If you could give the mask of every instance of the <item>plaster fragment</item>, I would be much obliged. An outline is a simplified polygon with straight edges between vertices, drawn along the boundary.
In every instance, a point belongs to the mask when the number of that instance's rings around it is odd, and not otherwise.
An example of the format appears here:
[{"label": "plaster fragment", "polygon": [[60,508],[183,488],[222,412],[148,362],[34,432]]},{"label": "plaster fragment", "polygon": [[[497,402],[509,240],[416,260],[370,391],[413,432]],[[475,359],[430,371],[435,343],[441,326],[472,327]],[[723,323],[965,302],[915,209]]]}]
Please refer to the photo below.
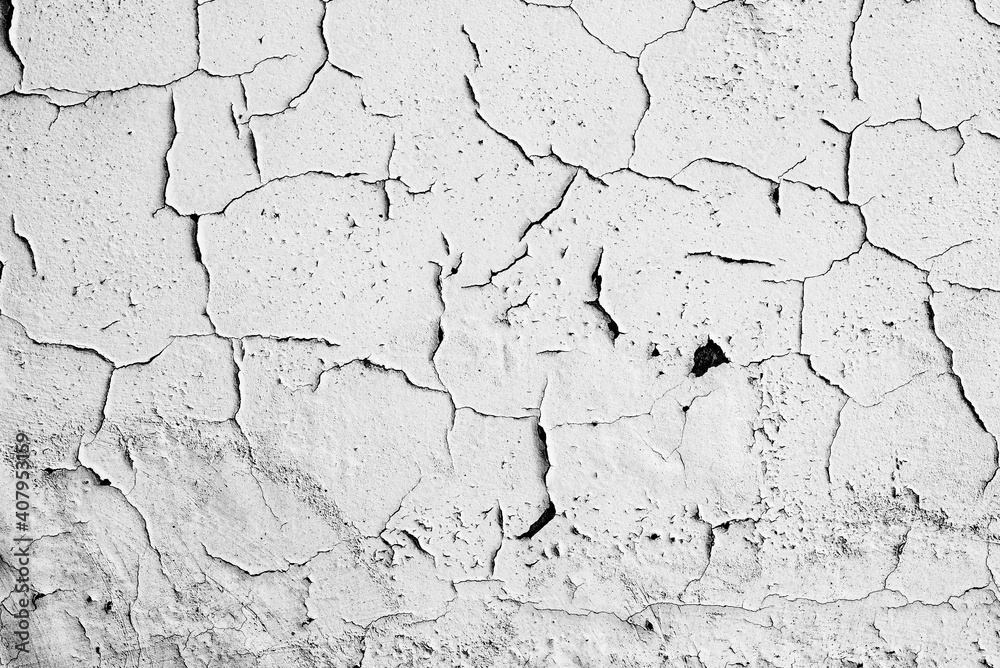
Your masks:
[{"label": "plaster fragment", "polygon": [[19,90],[45,92],[51,89],[91,95],[100,91],[120,90],[140,84],[163,85],[189,74],[199,66],[197,23],[193,4],[187,0],[171,0],[165,3],[143,2],[125,4],[60,2],[24,3],[15,1],[9,33],[11,45],[24,66]]},{"label": "plaster fragment", "polygon": [[1000,409],[996,375],[992,370],[992,352],[998,346],[996,328],[987,323],[1000,305],[1000,295],[991,292],[970,290],[959,286],[946,285],[935,291],[930,302],[935,306],[934,317],[935,331],[950,353],[952,371],[961,382],[963,394],[975,411],[977,419],[994,438],[1000,428]]},{"label": "plaster fragment", "polygon": [[947,370],[946,352],[935,336],[927,306],[932,294],[924,273],[868,243],[858,253],[834,265],[826,274],[806,281],[803,317],[802,352],[809,355],[814,369],[856,401],[867,406],[875,405],[888,393],[904,385],[922,373],[940,373]]},{"label": "plaster fragment", "polygon": [[175,134],[167,154],[168,179],[165,191],[165,202],[182,215],[202,214],[219,211],[235,198],[258,186],[262,177],[259,171],[255,138],[237,122],[243,104],[238,80],[232,79],[216,79],[199,72],[171,87],[172,112]]},{"label": "plaster fragment", "polygon": [[294,101],[294,106],[276,113],[250,117],[249,124],[256,149],[261,181],[265,183],[276,178],[303,174],[310,171],[320,171],[332,174],[362,174],[370,180],[389,178],[389,165],[393,152],[393,126],[385,119],[370,115],[363,106],[360,83],[327,63],[317,72],[308,89]]},{"label": "plaster fragment", "polygon": [[[646,106],[647,95],[630,59],[611,50],[589,36],[575,17],[568,13],[530,7],[510,1],[501,3],[497,8],[502,14],[489,21],[469,22],[466,27],[482,52],[482,65],[470,78],[473,95],[485,120],[502,134],[512,138],[527,154],[540,156],[552,153],[571,164],[579,165],[598,175],[626,166],[632,151],[632,134]],[[516,97],[507,97],[510,88],[526,92]],[[590,66],[582,71],[574,68],[577,62],[588,62]],[[584,90],[591,91],[593,98],[579,94]]]},{"label": "plaster fragment", "polygon": [[[250,447],[274,475],[273,482],[280,486],[296,476],[296,470],[307,470],[318,487],[314,493],[331,500],[337,517],[365,536],[378,536],[406,497],[424,476],[430,477],[449,466],[448,435],[453,409],[445,392],[423,389],[410,384],[403,373],[382,368],[362,360],[333,362],[305,385],[291,385],[290,379],[279,380],[297,356],[277,355],[282,347],[303,345],[291,343],[273,345],[262,339],[247,346],[243,363],[247,384],[242,386],[238,420],[248,437]],[[310,446],[317,430],[330,446],[319,454]],[[394,396],[390,402],[378,399],[386,392]],[[397,410],[403,406],[412,406],[414,412]],[[363,423],[352,419],[365,416]]]},{"label": "plaster fragment", "polygon": [[[992,437],[982,430],[962,397],[958,381],[948,374],[925,373],[887,396],[875,406],[867,407],[851,402],[842,410],[839,428],[833,443],[830,473],[832,484],[843,492],[855,492],[883,500],[910,490],[917,495],[919,506],[932,512],[939,511],[958,522],[974,523],[980,515],[979,495],[995,472],[995,446]],[[952,462],[937,443],[947,443],[949,449],[964,453],[961,462]],[[895,429],[876,432],[875,438],[871,437],[874,424],[900,425]],[[931,410],[931,406],[948,406],[948,413]]]},{"label": "plaster fragment", "polygon": [[918,121],[904,120],[881,127],[863,126],[855,130],[850,163],[851,201],[860,205],[867,222],[867,238],[874,244],[891,249],[898,255],[926,270],[939,263],[956,282],[991,287],[997,279],[989,262],[956,264],[962,256],[992,257],[998,252],[995,240],[988,232],[998,206],[990,182],[993,164],[1000,153],[1000,144],[973,128],[940,130]]},{"label": "plaster fragment", "polygon": [[452,465],[451,470],[422,478],[406,496],[386,528],[386,537],[397,545],[412,541],[432,556],[438,571],[451,574],[451,581],[494,578],[497,558],[510,542],[529,538],[530,531],[551,505],[545,483],[548,465],[546,444],[540,437],[544,433],[532,418],[489,417],[463,407],[456,412],[454,425],[448,431],[447,437]]},{"label": "plaster fragment", "polygon": [[[938,1],[916,4],[895,0],[867,0],[857,23],[854,52],[859,97],[867,103],[872,114],[871,123],[880,124],[897,119],[920,118],[940,129],[954,126],[975,115],[992,112],[997,106],[997,90],[990,82],[996,75],[999,65],[989,58],[981,62],[959,56],[966,48],[966,43],[974,43],[983,49],[995,49],[1000,37],[996,26],[977,13],[978,3],[950,3]],[[988,3],[982,3],[987,16],[992,11]]]},{"label": "plaster fragment", "polygon": [[[274,181],[234,201],[222,213],[202,217],[199,222],[204,261],[213,280],[208,307],[221,332],[232,336],[267,335],[313,338],[345,344],[345,355],[374,361],[402,371],[419,386],[440,388],[429,359],[435,342],[440,303],[436,293],[434,266],[408,253],[414,248],[439,249],[438,239],[425,231],[401,227],[386,218],[385,190],[358,178],[315,173]],[[249,289],[262,297],[248,310],[242,295]],[[263,274],[250,268],[259,262],[274,267]],[[316,203],[323,203],[323,215],[316,216]],[[392,279],[382,273],[390,267],[395,267]],[[245,260],[249,251],[257,257],[251,264]]]},{"label": "plaster fragment", "polygon": [[0,6],[0,28],[3,32],[0,41],[0,96],[14,90],[21,80],[23,70],[23,66],[11,43],[9,29],[13,15],[13,4],[6,0]]},{"label": "plaster fragment", "polygon": [[[210,332],[210,323],[204,315],[206,284],[192,251],[190,221],[163,206],[165,156],[173,135],[170,94],[166,89],[140,88],[119,94],[99,96],[91,105],[64,110],[57,115],[36,97],[6,100],[1,111],[9,142],[0,159],[6,183],[0,201],[0,219],[16,219],[19,235],[32,240],[33,260],[24,254],[23,242],[5,233],[4,254],[12,259],[0,278],[0,310],[21,323],[34,340],[93,349],[117,365],[147,360],[163,348],[173,335]],[[37,188],[39,180],[56,185],[51,190]]]},{"label": "plaster fragment", "polygon": [[[76,452],[81,442],[91,439],[101,427],[105,394],[113,370],[110,362],[91,352],[65,346],[41,344],[31,340],[21,325],[9,317],[0,315],[0,329],[3,339],[3,386],[5,411],[3,419],[4,428],[10,433],[25,432],[44,444],[36,459],[38,466],[52,468],[73,468]],[[48,416],[59,415],[58,422],[51,423]]]},{"label": "plaster fragment", "polygon": [[813,184],[836,192],[845,156],[840,133],[820,121],[824,112],[844,106],[851,100],[852,90],[849,62],[849,25],[856,10],[853,3],[765,3],[760,5],[738,2],[695,11],[684,30],[666,35],[644,50],[638,67],[650,92],[649,109],[635,135],[636,149],[629,164],[643,174],[672,177],[697,158],[707,158],[741,165],[762,176],[776,179],[803,161],[822,165]]}]

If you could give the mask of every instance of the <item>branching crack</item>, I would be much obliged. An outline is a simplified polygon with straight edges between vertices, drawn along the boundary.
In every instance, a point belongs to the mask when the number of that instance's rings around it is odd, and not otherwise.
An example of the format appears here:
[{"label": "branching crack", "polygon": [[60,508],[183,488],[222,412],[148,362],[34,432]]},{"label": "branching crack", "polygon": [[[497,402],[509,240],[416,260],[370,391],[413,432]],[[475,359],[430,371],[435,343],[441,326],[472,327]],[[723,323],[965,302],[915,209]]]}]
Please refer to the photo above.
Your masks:
[{"label": "branching crack", "polygon": [[604,248],[602,247],[599,252],[596,264],[591,276],[591,280],[595,295],[594,299],[589,301],[584,301],[585,304],[594,308],[603,318],[607,327],[612,345],[620,335],[620,329],[617,323],[606,309],[600,302],[602,291],[602,277],[600,273],[601,264],[603,260]]}]

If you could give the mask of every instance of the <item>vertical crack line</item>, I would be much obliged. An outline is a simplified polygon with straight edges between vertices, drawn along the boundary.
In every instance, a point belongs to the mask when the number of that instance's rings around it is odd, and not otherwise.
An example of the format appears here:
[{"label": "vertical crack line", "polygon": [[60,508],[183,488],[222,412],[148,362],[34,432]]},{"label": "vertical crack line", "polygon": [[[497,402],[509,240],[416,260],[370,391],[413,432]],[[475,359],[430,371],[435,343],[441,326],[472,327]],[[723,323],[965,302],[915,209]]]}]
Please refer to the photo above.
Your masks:
[{"label": "vertical crack line", "polygon": [[200,243],[200,217],[197,213],[188,216],[192,223],[192,248],[195,261],[201,266],[205,276],[206,286],[206,292],[205,305],[203,311],[203,315],[208,319],[213,334],[218,334],[218,330],[209,312],[210,297],[211,289],[211,276],[208,268],[203,259]]},{"label": "vertical crack line", "polygon": [[855,77],[854,64],[853,55],[854,57],[854,40],[856,35],[857,25],[863,15],[865,4],[865,0],[859,0],[859,8],[856,18],[851,22],[851,26],[848,47],[848,70],[852,85],[852,99],[856,100],[860,100],[858,83]]},{"label": "vertical crack line", "polygon": [[450,404],[451,409],[450,418],[450,423],[445,433],[445,446],[453,474],[456,470],[454,457],[451,442],[451,435],[455,427],[457,419],[457,406],[450,391],[446,391]]},{"label": "vertical crack line", "polygon": [[[242,425],[239,421],[239,414],[242,408],[243,400],[241,380],[241,375],[243,371],[244,351],[242,339],[234,338],[230,340],[234,368],[233,370],[234,376],[233,378],[236,402],[233,414],[232,421],[246,440],[247,437]],[[251,450],[251,461],[253,461],[252,452]],[[247,441],[249,445],[249,439]]]},{"label": "vertical crack line", "polygon": [[632,150],[626,165],[628,169],[632,169],[631,164],[637,150],[637,134],[651,106],[651,92],[645,80],[641,70],[641,60],[642,54],[645,50],[645,46],[636,59],[636,72],[646,97],[645,102],[645,107],[640,116],[635,129],[632,134]]},{"label": "vertical crack line", "polygon": [[386,164],[386,180],[392,179],[391,170],[391,164],[396,147],[396,136],[395,131],[391,137],[389,152]]},{"label": "vertical crack line", "polygon": [[912,524],[907,527],[899,543],[893,547],[893,551],[895,559],[895,565],[885,576],[882,587],[884,591],[888,586],[888,580],[898,571],[901,561],[902,555],[907,543],[909,535],[912,529]]},{"label": "vertical crack line", "polygon": [[[245,84],[243,77],[247,73],[242,73],[237,75],[237,81],[239,82],[240,86],[242,102],[244,109],[247,113],[247,117],[249,117],[249,110],[248,112],[249,104]],[[256,69],[256,66],[253,68]]]},{"label": "vertical crack line", "polygon": [[[314,75],[313,78],[322,70],[322,67],[328,64],[335,70],[353,79],[362,80],[363,77],[332,62],[331,55],[324,28],[328,12],[329,0],[323,0],[323,11],[320,19],[319,26],[320,37],[324,48],[325,54],[324,62]],[[304,92],[296,97],[300,97],[308,90],[312,83],[312,79]],[[362,99],[362,106],[364,104]]]},{"label": "vertical crack line", "polygon": [[114,375],[116,368],[108,362],[111,368],[109,370],[101,401],[101,406],[96,425],[91,438],[86,443],[82,437],[77,449],[76,458],[77,462],[82,464],[80,458],[84,445],[89,445],[95,441],[102,430],[107,420],[106,412],[111,390]]},{"label": "vertical crack line", "polygon": [[690,587],[704,578],[711,565],[711,561],[716,540],[715,532],[717,528],[700,517],[700,509],[696,507],[694,519],[707,525],[709,529],[705,542],[706,560],[705,566],[700,574],[688,582],[678,597],[681,601],[685,601],[684,597]]},{"label": "vertical crack line", "polygon": [[241,128],[246,127],[248,147],[258,179],[259,184],[264,185],[259,164],[260,160],[259,152],[255,136],[252,129],[250,121],[252,118],[249,112],[249,104],[245,84],[243,80],[242,74],[237,77],[240,85],[245,122],[241,123],[234,110],[234,121],[237,127],[237,139],[242,138],[242,133]]},{"label": "vertical crack line", "polygon": [[194,9],[195,31],[197,65],[196,70],[201,69],[201,62],[202,58],[201,54],[200,33],[200,4],[198,0],[194,0]]},{"label": "vertical crack line", "polygon": [[444,297],[444,288],[443,284],[444,276],[444,269],[442,265],[435,263],[437,273],[435,280],[435,285],[437,293],[441,306],[441,313],[439,316],[437,326],[437,339],[434,347],[430,355],[429,360],[434,368],[435,372],[440,383],[440,376],[437,372],[435,361],[436,356],[445,338],[445,333],[443,329],[443,318],[446,307],[446,303]]},{"label": "vertical crack line", "polygon": [[824,467],[826,480],[828,487],[832,485],[832,478],[830,473],[833,449],[842,424],[842,414],[848,403],[846,400],[838,411],[836,421],[836,426],[832,437],[825,453],[825,465]]},{"label": "vertical crack line", "polygon": [[170,101],[170,117],[173,130],[170,142],[164,156],[165,176],[163,194],[163,206],[174,208],[167,202],[169,185],[171,176],[169,156],[175,145],[179,131],[176,116],[176,103],[173,90],[171,88]]},{"label": "vertical crack line", "polygon": [[771,181],[770,198],[776,213],[779,217],[781,216],[780,195],[780,183],[775,181]]},{"label": "vertical crack line", "polygon": [[[443,328],[443,320],[446,304],[444,297],[444,286],[443,281],[445,277],[443,265],[430,261],[437,266],[436,287],[441,306],[441,314],[438,319],[437,332],[437,342],[429,358],[432,369],[443,391],[448,398],[451,410],[449,427],[445,430],[445,445],[452,471],[456,469],[450,440],[451,434],[454,429],[457,417],[457,407],[450,389],[445,385],[437,365],[436,357],[445,338],[445,332]],[[442,235],[446,248],[448,245],[447,239]],[[450,275],[454,274],[457,269],[453,268]]]},{"label": "vertical crack line", "polygon": [[389,221],[391,217],[391,199],[387,187],[388,179],[384,179],[379,182],[384,201],[384,220]]},{"label": "vertical crack line", "polygon": [[19,75],[18,84],[16,90],[20,90],[23,86],[25,68],[24,63],[20,55],[15,48],[14,43],[15,20],[18,13],[17,6],[14,0],[10,0],[9,3],[4,2],[3,6],[2,19],[6,25],[6,29],[3,32],[3,37],[6,45],[18,64],[19,68]]},{"label": "vertical crack line", "polygon": [[798,352],[800,355],[804,355],[803,350],[804,326],[804,321],[806,302],[806,296],[805,291],[807,278],[801,281],[802,288],[800,295],[800,310],[798,326],[798,330],[799,348]]},{"label": "vertical crack line", "polygon": [[18,231],[15,215],[12,213],[10,217],[12,234],[22,243],[28,254],[33,275],[37,276],[38,273],[35,253],[29,239],[23,234]]},{"label": "vertical crack line", "polygon": [[[845,203],[850,204],[850,166],[853,148],[854,134],[867,120],[857,125],[848,133],[845,148],[845,152],[844,183],[843,182]],[[867,239],[867,223],[865,226],[865,236]],[[862,205],[858,203],[859,212]]]},{"label": "vertical crack line", "polygon": [[597,262],[591,276],[591,281],[596,295],[594,299],[583,303],[594,308],[604,319],[612,344],[614,344],[616,340],[620,335],[620,329],[617,323],[606,309],[600,302],[602,290],[602,277],[600,273],[601,265],[603,260],[604,248],[602,247],[599,252]]},{"label": "vertical crack line", "polygon": [[249,124],[247,124],[248,138],[248,145],[250,153],[258,178],[258,182],[263,186],[262,174],[259,165],[259,154],[255,136]]},{"label": "vertical crack line", "polygon": [[536,420],[536,436],[540,458],[544,468],[541,477],[548,502],[545,508],[540,515],[529,527],[524,533],[515,537],[519,540],[527,540],[532,538],[546,526],[557,514],[556,508],[550,494],[547,482],[547,477],[551,469],[551,463],[549,455],[547,440],[547,434],[542,424],[542,408],[548,383],[547,378],[542,388]]},{"label": "vertical crack line", "polygon": [[230,103],[231,111],[231,118],[235,133],[235,139],[238,141],[241,137],[241,132],[240,128],[239,123],[235,109],[235,103]]},{"label": "vertical crack line", "polygon": [[498,499],[496,508],[497,514],[497,523],[500,533],[499,541],[496,548],[491,556],[490,563],[490,577],[494,578],[496,574],[496,562],[499,554],[503,546],[504,540],[504,517],[502,507]]}]

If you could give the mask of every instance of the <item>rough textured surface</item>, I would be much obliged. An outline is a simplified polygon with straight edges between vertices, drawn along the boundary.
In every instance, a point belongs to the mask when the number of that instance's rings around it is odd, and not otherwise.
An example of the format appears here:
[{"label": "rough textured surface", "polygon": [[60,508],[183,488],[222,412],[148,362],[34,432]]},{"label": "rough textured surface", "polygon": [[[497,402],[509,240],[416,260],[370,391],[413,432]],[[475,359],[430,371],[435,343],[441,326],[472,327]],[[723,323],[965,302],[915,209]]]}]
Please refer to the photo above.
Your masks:
[{"label": "rough textured surface", "polygon": [[[989,0],[493,0],[239,0],[95,2],[0,0],[0,425],[3,433],[0,667],[232,668],[451,666],[728,668],[1000,666],[1000,198],[1000,3]],[[30,441],[30,521],[16,518],[17,438]],[[25,578],[16,549],[30,544],[30,578]],[[30,616],[30,643],[16,635]]]}]

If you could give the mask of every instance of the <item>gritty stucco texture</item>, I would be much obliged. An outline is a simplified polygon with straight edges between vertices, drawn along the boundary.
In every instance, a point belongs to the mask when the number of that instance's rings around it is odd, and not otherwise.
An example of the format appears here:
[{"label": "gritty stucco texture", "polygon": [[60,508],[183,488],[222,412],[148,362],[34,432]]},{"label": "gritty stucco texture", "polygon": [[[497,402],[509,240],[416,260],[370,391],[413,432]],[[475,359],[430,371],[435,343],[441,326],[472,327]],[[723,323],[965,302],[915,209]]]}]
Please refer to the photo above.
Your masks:
[{"label": "gritty stucco texture", "polygon": [[[0,470],[0,666],[43,668],[375,668],[412,667],[761,668],[1000,667],[1000,0],[0,0],[0,420],[3,454]],[[31,647],[17,648],[15,537],[13,444],[19,432],[31,440]]]}]

